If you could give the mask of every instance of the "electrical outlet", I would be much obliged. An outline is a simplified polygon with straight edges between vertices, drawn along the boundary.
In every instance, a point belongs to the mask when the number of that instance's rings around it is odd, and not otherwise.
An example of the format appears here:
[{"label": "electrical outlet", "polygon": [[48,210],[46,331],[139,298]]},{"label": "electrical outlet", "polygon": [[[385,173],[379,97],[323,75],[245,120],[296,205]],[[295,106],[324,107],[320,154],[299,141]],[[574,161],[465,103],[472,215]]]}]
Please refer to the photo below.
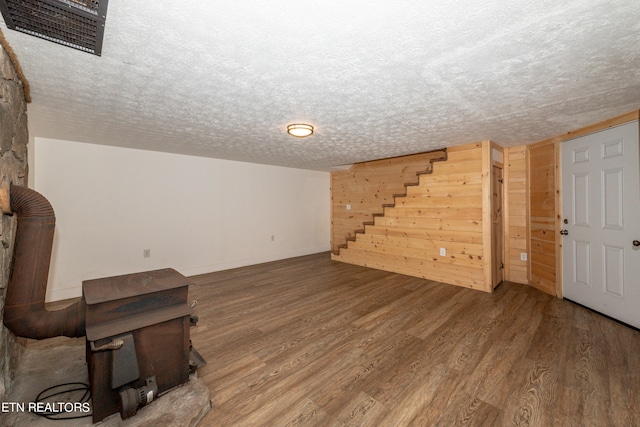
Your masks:
[{"label": "electrical outlet", "polygon": [[440,256],[446,256],[446,248],[440,248]]},{"label": "electrical outlet", "polygon": [[349,204],[346,205],[346,210],[351,210],[351,205]]},{"label": "electrical outlet", "polygon": [[520,260],[523,261],[527,261],[527,254],[526,252],[522,252],[520,255]]},{"label": "electrical outlet", "polygon": [[143,257],[145,258],[149,258],[150,256],[150,249],[144,249],[143,252]]}]

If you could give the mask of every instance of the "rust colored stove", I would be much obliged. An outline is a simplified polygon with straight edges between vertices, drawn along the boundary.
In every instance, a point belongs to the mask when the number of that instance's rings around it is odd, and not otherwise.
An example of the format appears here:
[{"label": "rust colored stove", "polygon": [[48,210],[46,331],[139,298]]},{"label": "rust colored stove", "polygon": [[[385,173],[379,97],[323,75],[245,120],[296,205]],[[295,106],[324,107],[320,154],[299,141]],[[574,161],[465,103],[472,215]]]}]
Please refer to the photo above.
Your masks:
[{"label": "rust colored stove", "polygon": [[93,423],[119,411],[123,420],[136,414],[138,408],[149,403],[161,394],[187,381],[192,370],[206,363],[190,344],[189,326],[196,320],[187,301],[189,280],[172,268],[93,280],[83,282],[83,298],[65,309],[49,311],[45,308],[46,287],[53,242],[55,219],[53,209],[45,197],[30,189],[12,185],[0,187],[0,208],[5,213],[18,215],[11,271],[4,304],[4,324],[17,336],[35,339],[43,339],[62,335],[70,337],[87,336],[86,352],[93,406]]},{"label": "rust colored stove", "polygon": [[86,305],[86,350],[93,404],[93,422],[98,422],[107,416],[120,411],[123,419],[135,414],[139,406],[149,403],[158,395],[187,381],[189,377],[189,335],[191,308],[187,301],[189,280],[172,268],[93,280],[83,282],[83,294]]}]

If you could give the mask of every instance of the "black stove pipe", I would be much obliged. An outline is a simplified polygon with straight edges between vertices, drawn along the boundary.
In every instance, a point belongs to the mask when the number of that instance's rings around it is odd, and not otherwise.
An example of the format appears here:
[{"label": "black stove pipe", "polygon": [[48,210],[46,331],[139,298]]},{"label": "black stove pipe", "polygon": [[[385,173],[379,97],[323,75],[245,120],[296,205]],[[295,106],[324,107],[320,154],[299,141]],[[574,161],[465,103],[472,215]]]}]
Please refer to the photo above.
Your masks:
[{"label": "black stove pipe", "polygon": [[[0,189],[0,202],[5,213],[16,213],[17,222],[10,275],[6,294],[4,310],[4,325],[17,336],[35,339],[43,339],[57,336],[80,337],[85,335],[85,302],[81,300],[63,309],[48,312],[45,307],[45,299],[55,226],[55,215],[53,209],[47,199],[37,192],[25,187],[11,185],[6,196],[6,189]],[[6,200],[10,201],[7,207]]]}]

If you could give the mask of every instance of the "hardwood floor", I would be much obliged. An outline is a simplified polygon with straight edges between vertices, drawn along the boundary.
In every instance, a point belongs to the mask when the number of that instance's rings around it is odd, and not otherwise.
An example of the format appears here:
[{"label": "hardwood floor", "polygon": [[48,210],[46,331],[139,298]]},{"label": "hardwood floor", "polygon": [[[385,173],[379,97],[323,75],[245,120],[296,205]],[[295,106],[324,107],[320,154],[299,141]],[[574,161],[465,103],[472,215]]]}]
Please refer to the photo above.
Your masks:
[{"label": "hardwood floor", "polygon": [[[492,294],[333,261],[325,253],[192,277],[197,285],[190,288],[189,298],[197,300],[198,325],[191,328],[192,342],[209,364],[198,372],[211,391],[212,409],[200,426],[324,426],[554,426],[640,426],[640,332],[575,305],[523,285],[505,282]],[[41,349],[70,344],[84,346],[84,340],[61,337],[38,341],[29,340],[28,346]],[[48,309],[61,308],[54,303]]]},{"label": "hardwood floor", "polygon": [[190,299],[198,299],[199,324],[191,329],[193,344],[209,363],[198,372],[211,390],[213,408],[202,423],[209,426],[640,426],[640,333],[569,302],[557,299],[524,285],[504,283],[491,294],[332,261],[328,253],[314,255],[193,277],[197,284],[190,289]]}]

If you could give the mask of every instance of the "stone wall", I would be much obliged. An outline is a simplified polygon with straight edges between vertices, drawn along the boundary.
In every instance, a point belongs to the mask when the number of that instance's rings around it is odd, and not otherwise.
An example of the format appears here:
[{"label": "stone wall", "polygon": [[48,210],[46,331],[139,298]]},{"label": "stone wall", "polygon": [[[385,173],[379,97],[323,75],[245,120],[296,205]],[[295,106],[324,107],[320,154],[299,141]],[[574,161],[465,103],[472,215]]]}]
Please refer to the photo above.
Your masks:
[{"label": "stone wall", "polygon": [[[27,150],[28,136],[25,94],[23,85],[9,56],[3,47],[0,47],[0,185],[7,185],[11,183],[22,185],[27,185],[28,168],[27,161]],[[5,397],[11,385],[11,376],[24,349],[24,339],[14,337],[4,326],[0,326],[0,401],[4,401]],[[10,268],[12,246],[15,227],[15,218],[3,214],[0,223],[0,319],[3,315],[5,297]]]}]

